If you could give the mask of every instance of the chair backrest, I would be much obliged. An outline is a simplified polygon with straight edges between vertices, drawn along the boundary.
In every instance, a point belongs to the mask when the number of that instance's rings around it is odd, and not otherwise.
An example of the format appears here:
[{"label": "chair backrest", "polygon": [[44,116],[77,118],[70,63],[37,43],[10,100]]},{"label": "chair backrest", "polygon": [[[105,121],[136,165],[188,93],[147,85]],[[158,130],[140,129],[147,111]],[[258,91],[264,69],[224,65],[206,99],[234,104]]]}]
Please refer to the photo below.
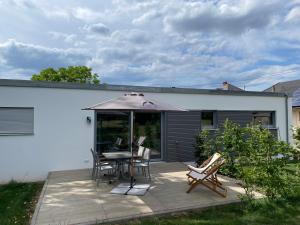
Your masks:
[{"label": "chair backrest", "polygon": [[123,140],[121,140],[123,139],[118,137],[116,140],[115,145],[116,146],[120,146],[121,145]]},{"label": "chair backrest", "polygon": [[206,178],[211,176],[217,173],[220,168],[220,167],[224,165],[226,161],[225,159],[219,159],[221,160],[217,160],[217,162],[211,167],[207,170],[205,174],[207,175],[202,179],[206,179]]},{"label": "chair backrest", "polygon": [[94,150],[91,148],[90,151],[91,151],[94,162],[96,161],[96,159],[95,156],[96,158]]},{"label": "chair backrest", "polygon": [[143,160],[144,160],[149,162],[151,157],[151,149],[147,148],[144,149]]},{"label": "chair backrest", "polygon": [[98,161],[99,161],[99,156],[97,152],[95,152],[91,147],[90,151],[91,150],[94,162],[94,163]]},{"label": "chair backrest", "polygon": [[199,167],[205,171],[210,167],[218,160],[220,159],[221,155],[221,154],[217,152],[213,154],[209,159],[205,161],[207,163],[205,164],[203,165],[205,166]]},{"label": "chair backrest", "polygon": [[144,152],[145,148],[146,147],[140,146],[139,146],[137,154],[137,156],[142,157],[143,157]]},{"label": "chair backrest", "polygon": [[143,144],[146,138],[145,136],[140,136],[136,143],[137,147],[138,146],[144,145]]}]

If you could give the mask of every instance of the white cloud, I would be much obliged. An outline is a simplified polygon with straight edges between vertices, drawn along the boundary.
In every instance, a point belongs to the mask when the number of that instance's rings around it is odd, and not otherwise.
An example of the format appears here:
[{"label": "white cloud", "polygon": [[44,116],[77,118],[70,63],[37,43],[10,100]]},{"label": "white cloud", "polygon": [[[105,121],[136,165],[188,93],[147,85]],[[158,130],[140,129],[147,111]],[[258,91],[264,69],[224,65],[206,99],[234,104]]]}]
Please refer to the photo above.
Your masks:
[{"label": "white cloud", "polygon": [[85,7],[78,7],[74,9],[73,9],[72,13],[74,17],[80,20],[87,22],[92,22],[98,20],[100,17],[101,19],[101,14],[90,9]]},{"label": "white cloud", "polygon": [[80,64],[81,65],[85,64],[90,57],[85,50],[75,49],[63,49],[51,48],[35,45],[18,42],[12,39],[0,44],[0,57],[4,60],[4,65],[18,69],[22,69],[39,70],[49,67],[60,67]]},{"label": "white cloud", "polygon": [[60,32],[52,31],[47,32],[55,39],[57,40],[61,39],[67,43],[73,43],[75,40],[77,36],[78,35],[72,34],[68,34]]},{"label": "white cloud", "polygon": [[299,22],[300,20],[300,6],[296,7],[295,7],[290,10],[285,19],[286,21],[291,22]]},{"label": "white cloud", "polygon": [[97,24],[93,24],[85,25],[83,29],[91,33],[100,34],[98,35],[103,35],[105,36],[110,34],[110,30],[107,26],[102,23],[95,23]]},{"label": "white cloud", "polygon": [[251,29],[260,29],[268,26],[271,22],[273,16],[278,13],[278,9],[279,9],[277,1],[263,1],[265,2],[250,0],[242,1],[237,4],[233,4],[228,2],[222,4],[222,0],[218,3],[198,2],[192,2],[183,6],[176,15],[167,15],[164,19],[165,27],[167,31],[173,31],[182,33],[195,32],[209,32],[213,31],[232,34],[240,34]]},{"label": "white cloud", "polygon": [[139,17],[132,20],[132,23],[135,25],[143,25],[150,21],[155,19],[159,19],[162,15],[158,10],[157,12],[157,8],[156,10],[152,10],[145,13]]}]

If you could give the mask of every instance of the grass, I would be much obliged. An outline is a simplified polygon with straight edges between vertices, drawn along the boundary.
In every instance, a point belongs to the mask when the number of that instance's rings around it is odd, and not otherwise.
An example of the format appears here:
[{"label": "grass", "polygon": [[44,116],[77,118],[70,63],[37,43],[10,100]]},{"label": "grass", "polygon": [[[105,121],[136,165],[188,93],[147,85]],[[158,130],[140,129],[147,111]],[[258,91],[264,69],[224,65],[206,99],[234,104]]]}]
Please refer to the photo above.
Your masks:
[{"label": "grass", "polygon": [[300,190],[299,169],[300,163],[288,165],[288,169],[296,173],[295,174],[292,184],[293,192],[289,198],[285,200],[269,201],[263,199],[261,200],[256,200],[253,207],[246,207],[243,203],[233,204],[210,208],[205,210],[181,213],[174,214],[169,216],[141,219],[129,222],[128,224],[143,225],[179,225],[181,224],[188,225],[240,225],[244,224],[251,225],[298,225],[300,220]]},{"label": "grass", "polygon": [[0,224],[3,225],[28,225],[31,216],[32,216],[37,199],[43,185],[42,183],[24,183],[10,182],[9,184],[1,185],[0,188]]},{"label": "grass", "polygon": [[142,225],[177,225],[181,224],[188,225],[240,225],[244,224],[251,225],[298,225],[300,220],[300,198],[283,202],[269,203],[262,201],[258,201],[252,210],[244,210],[242,204],[232,204],[220,207],[211,208],[203,211],[175,214],[167,217],[143,219],[130,222],[129,224]]}]

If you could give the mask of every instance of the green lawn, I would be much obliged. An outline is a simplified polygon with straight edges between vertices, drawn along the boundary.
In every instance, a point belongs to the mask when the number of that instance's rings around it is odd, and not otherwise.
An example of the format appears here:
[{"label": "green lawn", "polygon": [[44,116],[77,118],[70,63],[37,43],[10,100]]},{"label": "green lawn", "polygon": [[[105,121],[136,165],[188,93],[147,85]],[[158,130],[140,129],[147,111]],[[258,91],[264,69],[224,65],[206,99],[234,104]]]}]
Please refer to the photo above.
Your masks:
[{"label": "green lawn", "polygon": [[279,202],[271,204],[268,204],[264,202],[258,202],[256,208],[249,210],[242,210],[242,204],[234,204],[223,206],[211,208],[203,211],[194,212],[177,214],[170,216],[158,218],[153,218],[137,220],[133,221],[127,224],[144,225],[206,225],[244,225],[242,224],[253,225],[299,225],[300,217],[300,198],[292,200],[283,202]]},{"label": "green lawn", "polygon": [[25,225],[29,224],[30,217],[33,213],[36,202],[43,185],[42,183],[20,183],[12,182],[5,185],[0,185],[0,225]]},{"label": "green lawn", "polygon": [[205,210],[186,213],[181,213],[170,216],[168,216],[157,218],[152,218],[136,220],[127,224],[144,225],[197,225],[241,225],[245,224],[250,225],[300,225],[300,192],[299,169],[299,163],[297,164],[290,164],[288,168],[295,172],[292,195],[287,200],[283,200],[270,203],[264,200],[257,200],[253,208],[246,210],[241,203],[237,204],[233,204],[217,207],[210,208]]}]

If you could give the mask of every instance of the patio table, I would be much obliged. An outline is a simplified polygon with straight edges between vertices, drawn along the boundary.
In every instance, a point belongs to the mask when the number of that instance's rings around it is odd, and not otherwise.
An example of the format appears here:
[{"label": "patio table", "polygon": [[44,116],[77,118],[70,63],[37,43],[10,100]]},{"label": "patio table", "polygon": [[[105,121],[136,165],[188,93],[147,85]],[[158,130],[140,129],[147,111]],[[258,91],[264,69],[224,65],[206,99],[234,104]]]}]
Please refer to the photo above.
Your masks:
[{"label": "patio table", "polygon": [[122,151],[120,152],[112,152],[102,153],[102,154],[106,159],[111,160],[115,160],[117,164],[117,168],[119,180],[120,179],[123,177],[123,165],[124,161],[131,159],[132,155],[133,154],[129,151]]}]

